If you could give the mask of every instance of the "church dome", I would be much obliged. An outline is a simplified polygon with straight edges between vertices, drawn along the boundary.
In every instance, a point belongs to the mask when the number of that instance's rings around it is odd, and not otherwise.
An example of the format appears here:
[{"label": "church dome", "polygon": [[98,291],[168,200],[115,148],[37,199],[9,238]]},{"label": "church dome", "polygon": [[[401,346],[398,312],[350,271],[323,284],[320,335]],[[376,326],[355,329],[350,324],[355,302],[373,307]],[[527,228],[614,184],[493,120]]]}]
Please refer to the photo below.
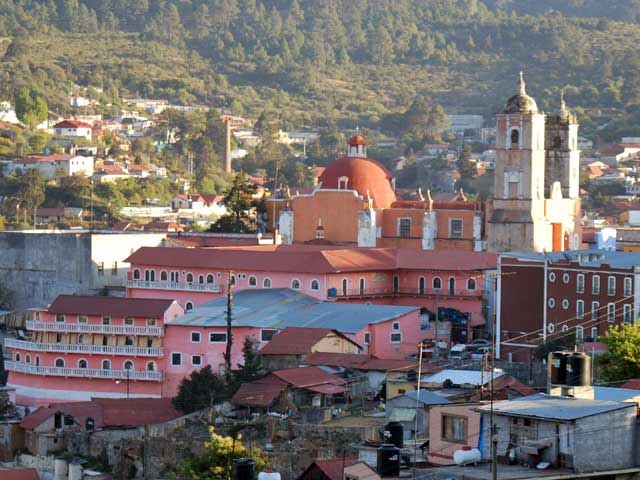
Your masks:
[{"label": "church dome", "polygon": [[360,135],[361,134],[357,134],[350,138],[349,143],[350,147],[351,146],[365,145],[365,141],[364,136]]},{"label": "church dome", "polygon": [[389,208],[397,199],[391,183],[392,176],[386,168],[375,160],[361,157],[345,156],[336,160],[324,170],[319,179],[322,184],[321,189],[342,189],[355,190],[366,199],[368,194],[372,199],[373,208]]},{"label": "church dome", "polygon": [[519,92],[508,99],[502,113],[508,114],[519,113],[538,113],[537,105],[534,99],[526,94],[525,85],[522,72],[520,72],[520,77],[518,81]]}]

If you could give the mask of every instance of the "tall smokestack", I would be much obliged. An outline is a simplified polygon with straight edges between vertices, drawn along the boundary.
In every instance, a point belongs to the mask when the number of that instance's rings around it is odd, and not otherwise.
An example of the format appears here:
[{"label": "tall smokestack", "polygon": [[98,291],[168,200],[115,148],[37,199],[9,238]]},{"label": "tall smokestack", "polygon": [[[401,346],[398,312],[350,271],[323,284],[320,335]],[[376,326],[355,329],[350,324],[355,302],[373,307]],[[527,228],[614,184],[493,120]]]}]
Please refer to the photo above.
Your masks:
[{"label": "tall smokestack", "polygon": [[224,166],[225,172],[230,173],[231,171],[231,124],[230,126],[231,119],[228,117],[223,120],[225,124],[225,141],[224,162]]}]

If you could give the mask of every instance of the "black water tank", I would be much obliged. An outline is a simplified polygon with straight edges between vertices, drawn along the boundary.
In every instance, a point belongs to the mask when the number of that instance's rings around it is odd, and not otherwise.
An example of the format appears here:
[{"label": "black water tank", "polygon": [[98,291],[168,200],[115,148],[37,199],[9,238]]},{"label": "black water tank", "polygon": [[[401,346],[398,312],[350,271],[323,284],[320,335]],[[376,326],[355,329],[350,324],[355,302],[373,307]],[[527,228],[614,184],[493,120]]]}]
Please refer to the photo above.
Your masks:
[{"label": "black water tank", "polygon": [[570,354],[567,352],[559,351],[550,353],[548,358],[550,383],[553,385],[566,385],[567,377],[567,361]]},{"label": "black water tank", "polygon": [[388,442],[394,445],[399,448],[403,448],[403,425],[399,422],[393,421],[388,423],[385,427],[385,437]]},{"label": "black water tank", "polygon": [[589,386],[591,383],[591,360],[589,356],[581,352],[573,352],[568,358],[566,370],[567,384],[569,386]]},{"label": "black water tank", "polygon": [[407,381],[412,382],[418,381],[417,380],[417,371],[412,369],[407,372]]},{"label": "black water tank", "polygon": [[400,449],[391,444],[385,444],[377,449],[377,472],[383,477],[398,477],[400,472]]},{"label": "black water tank", "polygon": [[254,480],[254,463],[253,459],[249,458],[241,458],[233,460],[232,475],[232,480]]}]

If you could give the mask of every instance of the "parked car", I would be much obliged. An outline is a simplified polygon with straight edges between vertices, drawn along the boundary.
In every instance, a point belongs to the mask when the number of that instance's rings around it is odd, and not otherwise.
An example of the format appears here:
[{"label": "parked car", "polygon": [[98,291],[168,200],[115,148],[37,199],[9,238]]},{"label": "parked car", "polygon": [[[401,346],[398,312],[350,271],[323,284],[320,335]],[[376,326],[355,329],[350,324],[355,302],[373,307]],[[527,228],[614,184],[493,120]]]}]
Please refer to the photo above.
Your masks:
[{"label": "parked car", "polygon": [[491,353],[491,347],[489,346],[485,346],[475,349],[471,354],[471,359],[474,360],[481,360],[486,356],[484,355],[489,356]]},{"label": "parked car", "polygon": [[450,359],[455,360],[460,359],[460,360],[469,358],[471,350],[470,345],[464,344],[456,344],[451,347],[449,353]]}]

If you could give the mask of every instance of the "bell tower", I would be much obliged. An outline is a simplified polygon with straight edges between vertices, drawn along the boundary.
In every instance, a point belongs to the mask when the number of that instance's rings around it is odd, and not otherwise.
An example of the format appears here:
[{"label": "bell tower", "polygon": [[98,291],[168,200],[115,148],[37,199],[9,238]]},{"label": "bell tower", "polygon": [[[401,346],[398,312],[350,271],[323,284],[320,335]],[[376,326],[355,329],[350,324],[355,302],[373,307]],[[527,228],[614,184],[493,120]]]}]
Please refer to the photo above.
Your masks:
[{"label": "bell tower", "polygon": [[574,199],[579,198],[579,159],[580,153],[577,147],[578,131],[578,125],[576,117],[570,112],[565,103],[563,93],[561,95],[560,109],[558,113],[548,116],[546,120],[546,133],[545,137],[546,155],[545,178],[545,197],[551,198],[553,183],[560,182],[562,197]]},{"label": "bell tower", "polygon": [[521,71],[517,84],[518,92],[508,99],[502,112],[497,115],[496,138],[496,161],[492,212],[489,221],[489,241],[488,250],[493,251],[512,251],[517,250],[540,251],[549,249],[548,240],[550,226],[545,218],[545,115],[538,110],[535,100],[526,93],[524,78]]}]

